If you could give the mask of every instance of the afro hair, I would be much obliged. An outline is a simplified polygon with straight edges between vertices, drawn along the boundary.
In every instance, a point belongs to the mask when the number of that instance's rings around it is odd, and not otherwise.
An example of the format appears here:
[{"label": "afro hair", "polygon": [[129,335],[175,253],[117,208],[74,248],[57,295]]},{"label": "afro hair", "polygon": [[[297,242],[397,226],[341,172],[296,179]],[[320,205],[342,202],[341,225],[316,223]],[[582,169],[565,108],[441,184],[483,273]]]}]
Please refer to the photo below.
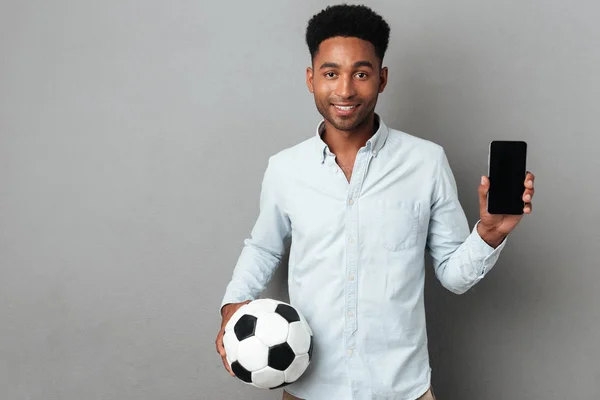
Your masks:
[{"label": "afro hair", "polygon": [[341,4],[339,5],[329,6],[314,16],[309,20],[306,32],[306,41],[312,60],[318,52],[320,43],[327,39],[338,36],[343,37],[355,37],[368,41],[373,44],[377,56],[382,63],[389,42],[390,28],[386,21],[378,14],[368,7],[361,5],[355,5]]}]

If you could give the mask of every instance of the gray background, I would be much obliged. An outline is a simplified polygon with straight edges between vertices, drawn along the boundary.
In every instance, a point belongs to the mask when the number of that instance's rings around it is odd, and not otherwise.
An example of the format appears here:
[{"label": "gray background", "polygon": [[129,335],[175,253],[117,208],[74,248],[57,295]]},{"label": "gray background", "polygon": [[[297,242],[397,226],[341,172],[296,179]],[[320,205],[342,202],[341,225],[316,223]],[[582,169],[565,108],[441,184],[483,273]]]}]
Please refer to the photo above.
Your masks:
[{"label": "gray background", "polygon": [[[0,398],[4,399],[69,400],[92,399],[279,399],[280,392],[262,392],[229,377],[213,349],[219,322],[217,309],[242,245],[257,215],[260,184],[268,156],[311,136],[320,118],[305,84],[305,69],[310,61],[303,34],[308,19],[329,3],[322,1],[64,1],[1,1],[0,8]],[[530,399],[557,400],[600,397],[600,329],[598,172],[600,69],[600,6],[595,1],[366,1],[389,21],[393,32],[385,63],[389,68],[389,83],[376,109],[390,126],[444,145],[458,182],[461,199],[472,226],[476,222],[478,176],[486,173],[488,142],[494,139],[523,139],[529,143],[528,167],[537,174],[534,213],[521,223],[491,274],[463,297],[442,289],[428,266],[426,297],[434,386],[440,400],[484,399],[501,400]],[[280,268],[266,296],[286,299],[285,268]]]}]

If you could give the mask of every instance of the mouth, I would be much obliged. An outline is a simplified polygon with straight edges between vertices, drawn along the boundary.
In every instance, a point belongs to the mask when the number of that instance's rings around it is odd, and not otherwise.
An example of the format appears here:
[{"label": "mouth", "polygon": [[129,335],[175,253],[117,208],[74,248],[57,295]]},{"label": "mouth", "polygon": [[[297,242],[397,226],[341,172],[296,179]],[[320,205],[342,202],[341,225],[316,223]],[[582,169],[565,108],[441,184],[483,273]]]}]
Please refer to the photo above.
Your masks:
[{"label": "mouth", "polygon": [[352,114],[359,108],[361,104],[345,105],[340,105],[332,104],[337,114],[341,116],[347,116]]}]

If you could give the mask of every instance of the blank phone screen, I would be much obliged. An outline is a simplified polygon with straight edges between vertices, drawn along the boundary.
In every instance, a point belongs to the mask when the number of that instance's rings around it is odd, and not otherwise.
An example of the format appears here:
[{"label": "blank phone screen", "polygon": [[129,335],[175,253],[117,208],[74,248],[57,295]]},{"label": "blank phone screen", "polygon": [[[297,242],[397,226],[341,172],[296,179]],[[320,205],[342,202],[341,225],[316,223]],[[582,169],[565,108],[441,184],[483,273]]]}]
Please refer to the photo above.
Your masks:
[{"label": "blank phone screen", "polygon": [[490,144],[489,165],[489,171],[490,187],[488,195],[488,212],[492,214],[514,214],[518,215],[523,213],[524,203],[522,197],[525,189],[524,184],[526,173],[526,162],[527,144],[522,141],[494,141]]}]

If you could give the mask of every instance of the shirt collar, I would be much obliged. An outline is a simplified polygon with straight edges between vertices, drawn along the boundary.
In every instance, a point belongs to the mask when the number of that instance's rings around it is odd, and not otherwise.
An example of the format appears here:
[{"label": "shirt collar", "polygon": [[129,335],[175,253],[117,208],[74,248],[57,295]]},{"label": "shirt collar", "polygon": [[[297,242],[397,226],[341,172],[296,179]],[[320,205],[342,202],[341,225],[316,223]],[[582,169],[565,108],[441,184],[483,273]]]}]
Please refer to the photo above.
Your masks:
[{"label": "shirt collar", "polygon": [[[366,145],[367,149],[372,151],[374,157],[376,157],[384,145],[388,136],[389,129],[377,113],[375,113],[375,119],[379,124],[378,129],[372,137],[367,141]],[[331,153],[327,144],[322,140],[322,135],[325,130],[325,125],[324,120],[321,120],[318,125],[316,130],[317,144],[317,154],[319,162],[323,163],[327,155]]]}]

